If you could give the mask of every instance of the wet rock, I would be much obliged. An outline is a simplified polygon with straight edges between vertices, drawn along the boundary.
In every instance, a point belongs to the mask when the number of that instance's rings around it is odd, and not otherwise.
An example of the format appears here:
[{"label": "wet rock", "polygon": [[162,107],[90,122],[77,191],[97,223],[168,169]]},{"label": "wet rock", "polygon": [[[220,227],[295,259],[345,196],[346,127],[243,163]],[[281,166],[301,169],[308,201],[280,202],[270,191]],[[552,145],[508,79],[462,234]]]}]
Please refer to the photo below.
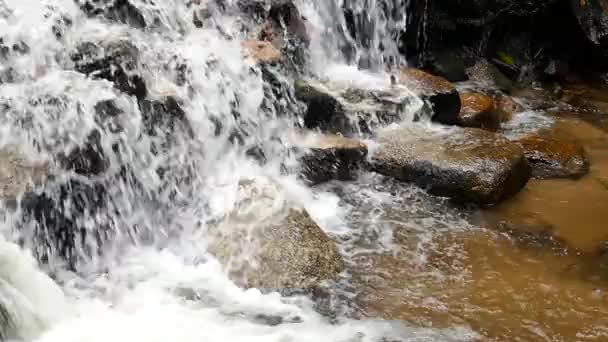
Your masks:
[{"label": "wet rock", "polygon": [[101,17],[108,20],[120,22],[136,28],[142,29],[146,28],[146,21],[141,11],[128,0],[77,0],[78,4],[83,12],[87,14],[90,17]]},{"label": "wet rock", "polygon": [[241,45],[245,52],[245,54],[255,59],[259,63],[267,63],[272,64],[281,62],[283,59],[281,52],[276,48],[269,42],[264,41],[246,40],[248,41],[243,41]]},{"label": "wet rock", "polygon": [[289,35],[297,39],[306,44],[307,44],[311,41],[306,29],[305,20],[292,0],[273,0],[268,15],[275,26],[284,27]]},{"label": "wet rock", "polygon": [[62,153],[57,158],[62,167],[81,175],[99,175],[106,171],[109,165],[109,162],[105,156],[101,144],[101,133],[97,130],[95,130],[90,133],[82,146],[78,146],[71,151],[67,155]]},{"label": "wet rock", "polygon": [[454,125],[458,123],[458,117],[461,107],[460,98],[456,89],[450,82],[440,77],[429,74],[421,70],[412,68],[409,68],[400,70],[398,82],[405,85],[424,99],[431,107],[433,112],[432,116],[432,120],[441,123],[449,125]]},{"label": "wet rock", "polygon": [[517,141],[522,147],[529,162],[532,167],[532,173],[535,178],[579,178],[588,173],[589,169],[589,161],[586,153],[583,147],[575,142],[569,141],[553,136],[549,133],[539,133],[522,138]]},{"label": "wet rock", "polygon": [[294,85],[296,98],[307,105],[307,110],[304,117],[304,123],[307,128],[318,128],[333,133],[341,133],[347,136],[351,136],[359,134],[369,134],[378,127],[400,120],[407,110],[407,106],[416,100],[408,90],[398,86],[376,90],[359,89],[339,83],[323,83],[311,80],[297,80]]},{"label": "wet rock", "polygon": [[491,131],[495,131],[499,129],[501,120],[500,119],[499,114],[495,109],[494,102],[492,98],[484,94],[475,92],[464,92],[460,94],[461,106],[461,110],[459,116],[459,125],[465,127],[474,127],[486,129]]},{"label": "wet rock", "polygon": [[449,197],[461,202],[470,202],[482,205],[495,204],[519,191],[527,182],[530,177],[530,168],[521,148],[500,135],[479,129],[471,128],[453,128],[447,131],[432,131],[419,127],[412,127],[381,132],[378,141],[380,145],[372,156],[371,165],[372,169],[384,175],[391,176],[403,181],[413,182],[426,189],[433,194]]},{"label": "wet rock", "polygon": [[35,188],[45,184],[49,176],[49,172],[48,163],[42,162],[32,162],[27,160],[14,149],[5,148],[0,150],[0,200],[14,200],[24,194],[31,192]]},{"label": "wet rock", "polygon": [[94,78],[98,78],[105,79],[113,83],[118,90],[141,99],[145,98],[147,94],[147,90],[145,82],[142,76],[138,74],[139,52],[136,46],[126,40],[116,40],[109,42],[85,42],[80,44],[72,55],[72,60],[75,65],[75,69],[80,72],[89,75]]},{"label": "wet rock", "polygon": [[[96,252],[89,249],[92,245],[100,248],[106,226],[102,214],[108,200],[104,185],[98,183],[70,180],[70,181],[51,184],[46,185],[43,192],[30,192],[23,197],[20,204],[23,211],[23,221],[19,225],[33,225],[35,248],[33,253],[39,261],[45,263],[54,258],[63,258],[71,270],[75,270],[81,252],[89,254]],[[95,230],[87,229],[87,224],[93,224]],[[94,244],[86,243],[87,239],[95,240]]]},{"label": "wet rock", "polygon": [[512,81],[507,77],[495,66],[487,62],[478,62],[472,67],[466,70],[470,81],[474,81],[480,83],[484,85],[492,86],[504,91],[509,92],[512,90],[513,86]]},{"label": "wet rock", "polygon": [[525,107],[511,97],[507,95],[501,94],[495,94],[493,97],[495,109],[499,117],[500,122],[502,123],[510,121],[513,118],[514,114],[519,113],[525,111]]},{"label": "wet rock", "polygon": [[358,140],[345,138],[339,136],[317,135],[306,137],[302,147],[309,148],[309,152],[302,157],[300,161],[302,165],[302,174],[311,184],[317,184],[333,180],[353,180],[355,172],[361,165],[367,155],[368,150],[367,145]]},{"label": "wet rock", "polygon": [[169,96],[168,97],[157,99],[145,99],[138,102],[139,108],[141,112],[145,131],[148,135],[157,136],[169,136],[177,131],[185,132],[192,137],[193,133],[186,114],[175,97]]},{"label": "wet rock", "polygon": [[334,280],[343,268],[343,263],[335,242],[331,240],[315,222],[305,210],[294,208],[284,199],[284,195],[276,183],[256,180],[243,180],[239,187],[239,193],[235,209],[227,216],[225,221],[211,231],[209,249],[222,263],[236,282],[247,287],[284,290],[311,289],[318,286],[321,281]]},{"label": "wet rock", "polygon": [[580,25],[589,40],[595,44],[604,47],[608,47],[608,4],[603,0],[569,0]]}]

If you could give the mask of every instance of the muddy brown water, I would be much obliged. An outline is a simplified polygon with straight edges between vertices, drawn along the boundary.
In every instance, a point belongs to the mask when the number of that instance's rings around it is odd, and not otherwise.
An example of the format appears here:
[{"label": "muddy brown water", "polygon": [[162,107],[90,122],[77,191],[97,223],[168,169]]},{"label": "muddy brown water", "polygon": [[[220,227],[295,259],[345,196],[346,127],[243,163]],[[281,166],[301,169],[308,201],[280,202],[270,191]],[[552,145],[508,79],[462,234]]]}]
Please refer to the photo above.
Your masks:
[{"label": "muddy brown water", "polygon": [[522,225],[526,234],[514,234],[499,230],[496,225],[486,228],[476,227],[435,234],[427,244],[423,262],[407,242],[410,232],[405,228],[396,228],[395,235],[397,242],[400,235],[407,236],[394,253],[364,253],[353,258],[355,283],[357,290],[357,299],[364,316],[403,320],[414,325],[430,327],[451,327],[459,325],[469,327],[480,334],[479,341],[608,341],[608,254],[602,254],[603,242],[608,240],[608,135],[606,131],[578,118],[558,118],[555,129],[566,138],[576,140],[583,144],[591,160],[591,169],[588,175],[578,180],[532,180],[523,191],[510,200],[490,210],[478,213],[481,222],[520,221],[531,223]]}]

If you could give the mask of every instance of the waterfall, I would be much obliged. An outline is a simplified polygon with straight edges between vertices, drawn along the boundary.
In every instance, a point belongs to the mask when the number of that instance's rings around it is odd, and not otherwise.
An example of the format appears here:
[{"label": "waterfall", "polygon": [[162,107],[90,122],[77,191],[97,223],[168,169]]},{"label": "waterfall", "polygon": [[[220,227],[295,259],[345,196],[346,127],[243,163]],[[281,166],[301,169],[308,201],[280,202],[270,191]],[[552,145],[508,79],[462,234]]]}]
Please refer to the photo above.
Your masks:
[{"label": "waterfall", "polygon": [[[336,197],[316,194],[293,175],[284,171],[286,165],[297,162],[287,143],[292,132],[300,128],[302,105],[293,98],[294,73],[339,77],[345,67],[364,79],[359,67],[375,73],[372,81],[382,79],[385,66],[402,63],[396,37],[406,27],[405,1],[357,0],[300,0],[295,3],[307,21],[310,37],[309,64],[294,72],[259,66],[253,59],[243,57],[242,42],[252,36],[261,23],[242,6],[248,1],[162,0],[0,0],[0,149],[18,149],[20,162],[44,166],[49,178],[3,204],[0,230],[7,241],[0,244],[0,337],[6,339],[48,341],[344,341],[456,339],[466,331],[410,328],[400,323],[339,317],[331,320],[316,311],[309,297],[243,288],[232,282],[219,262],[207,252],[207,230],[234,210],[240,181],[246,178],[272,179],[286,188],[282,198],[317,213],[314,208],[330,208]],[[260,217],[273,208],[273,202],[256,210]],[[268,7],[270,2],[250,1]],[[201,16],[193,21],[193,12]]]}]

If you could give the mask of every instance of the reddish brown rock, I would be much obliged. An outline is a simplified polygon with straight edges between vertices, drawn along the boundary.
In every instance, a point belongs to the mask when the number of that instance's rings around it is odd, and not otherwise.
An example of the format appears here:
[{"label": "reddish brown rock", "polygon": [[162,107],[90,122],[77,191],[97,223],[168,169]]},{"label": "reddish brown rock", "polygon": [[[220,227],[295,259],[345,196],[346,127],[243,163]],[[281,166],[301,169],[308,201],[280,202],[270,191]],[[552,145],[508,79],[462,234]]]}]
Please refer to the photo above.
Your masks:
[{"label": "reddish brown rock", "polygon": [[262,63],[276,63],[281,62],[283,58],[281,52],[273,46],[270,42],[264,41],[251,40],[247,40],[242,42],[242,47],[246,55],[254,58],[257,62]]},{"label": "reddish brown rock", "polygon": [[498,116],[501,123],[510,121],[516,113],[522,112],[526,109],[511,97],[503,94],[498,95],[494,96],[494,106]]},{"label": "reddish brown rock", "polygon": [[474,127],[486,129],[494,132],[500,128],[500,117],[498,113],[495,109],[494,102],[491,97],[481,93],[473,92],[464,92],[460,94],[461,108],[459,115],[459,125],[465,127]]},{"label": "reddish brown rock", "polygon": [[571,141],[566,141],[557,137],[552,136],[550,132],[545,132],[528,136],[518,141],[524,150],[527,160],[532,165],[533,176],[536,178],[579,178],[588,173],[589,169],[589,161],[583,146]]}]

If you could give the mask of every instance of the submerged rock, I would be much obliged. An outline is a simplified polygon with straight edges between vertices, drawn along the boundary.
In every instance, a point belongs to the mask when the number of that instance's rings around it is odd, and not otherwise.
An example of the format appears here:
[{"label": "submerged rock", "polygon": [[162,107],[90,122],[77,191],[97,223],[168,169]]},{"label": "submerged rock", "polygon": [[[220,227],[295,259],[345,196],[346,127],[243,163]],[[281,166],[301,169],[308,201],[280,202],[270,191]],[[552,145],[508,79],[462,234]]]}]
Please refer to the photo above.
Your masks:
[{"label": "submerged rock", "polygon": [[413,182],[437,195],[450,197],[458,201],[487,205],[495,204],[519,191],[526,184],[530,177],[530,168],[521,148],[500,135],[476,128],[456,129],[438,132],[416,127],[384,131],[379,137],[380,146],[372,156],[371,166],[373,170],[385,175],[394,177],[402,181]]},{"label": "submerged rock", "polygon": [[408,89],[398,86],[375,90],[361,89],[338,83],[323,83],[311,80],[300,80],[295,82],[295,94],[297,99],[303,102],[308,106],[304,119],[304,123],[307,128],[318,128],[333,133],[341,133],[348,136],[359,134],[370,134],[374,129],[387,124],[398,121],[407,114],[410,105],[417,100]]},{"label": "submerged rock", "polygon": [[317,184],[333,180],[352,180],[354,177],[354,173],[360,166],[367,155],[368,150],[367,145],[358,140],[334,136],[319,135],[321,136],[315,136],[307,137],[302,147],[309,148],[309,152],[304,155],[299,162],[302,164],[302,174],[311,184]]},{"label": "submerged rock", "polygon": [[579,178],[588,173],[589,169],[589,161],[586,153],[582,145],[546,134],[539,133],[522,138],[517,141],[522,147],[529,162],[532,167],[532,173],[535,178]]},{"label": "submerged rock", "polygon": [[459,116],[459,125],[465,127],[474,127],[486,129],[491,131],[495,131],[499,129],[501,120],[499,114],[495,109],[494,102],[492,98],[484,94],[475,92],[464,92],[460,94],[461,106],[461,110]]},{"label": "submerged rock", "polygon": [[209,249],[227,269],[234,280],[243,286],[270,289],[292,290],[313,289],[323,281],[335,279],[343,268],[343,262],[336,245],[316,223],[305,210],[291,207],[282,197],[282,193],[276,184],[259,182],[255,180],[245,180],[240,183],[237,205],[220,225],[212,230],[209,239]]},{"label": "submerged rock", "polygon": [[77,51],[72,54],[72,60],[75,65],[75,69],[80,72],[89,75],[94,78],[100,78],[113,82],[115,87],[119,90],[127,94],[135,96],[139,99],[145,98],[147,94],[147,90],[145,82],[142,76],[138,74],[139,54],[137,47],[127,40],[115,40],[108,42],[84,42],[77,47]]},{"label": "submerged rock", "polygon": [[441,123],[449,125],[454,125],[458,123],[458,117],[461,107],[460,98],[456,89],[450,82],[440,77],[429,74],[421,70],[412,68],[408,68],[400,70],[399,77],[399,83],[403,84],[413,91],[431,106],[433,111],[432,120]]}]

